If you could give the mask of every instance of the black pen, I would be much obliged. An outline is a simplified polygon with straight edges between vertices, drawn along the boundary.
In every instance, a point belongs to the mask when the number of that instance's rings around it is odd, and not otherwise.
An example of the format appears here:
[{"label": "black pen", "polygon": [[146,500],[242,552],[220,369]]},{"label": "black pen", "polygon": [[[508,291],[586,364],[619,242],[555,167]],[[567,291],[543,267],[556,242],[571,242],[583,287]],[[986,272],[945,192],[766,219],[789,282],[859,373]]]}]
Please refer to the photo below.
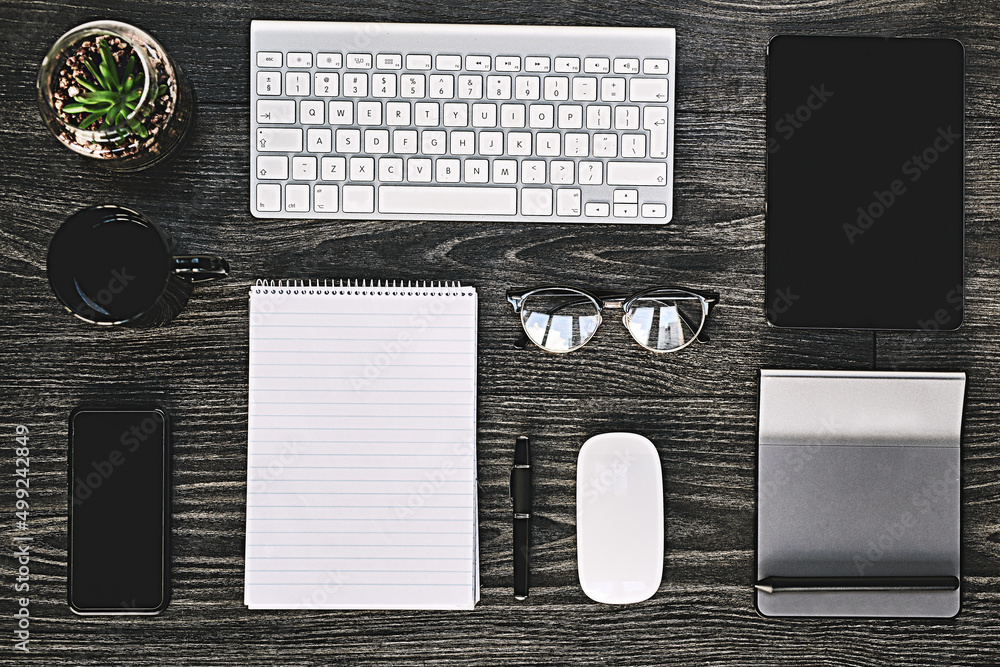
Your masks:
[{"label": "black pen", "polygon": [[762,579],[754,585],[756,589],[766,593],[793,592],[865,592],[888,591],[953,591],[959,588],[960,582],[958,578],[953,576],[892,576],[850,577],[787,577],[775,576]]},{"label": "black pen", "polygon": [[513,509],[513,549],[514,597],[519,600],[527,599],[529,586],[530,542],[530,515],[532,495],[532,482],[529,449],[529,438],[522,436],[516,440],[514,462],[510,476],[509,491]]}]

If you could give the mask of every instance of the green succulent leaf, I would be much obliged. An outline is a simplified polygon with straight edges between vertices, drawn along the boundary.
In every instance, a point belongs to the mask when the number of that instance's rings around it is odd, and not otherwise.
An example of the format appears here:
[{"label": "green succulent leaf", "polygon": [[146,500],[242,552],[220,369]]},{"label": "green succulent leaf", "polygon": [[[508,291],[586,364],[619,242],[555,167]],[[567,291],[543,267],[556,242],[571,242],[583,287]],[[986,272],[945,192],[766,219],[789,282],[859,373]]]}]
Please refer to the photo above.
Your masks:
[{"label": "green succulent leaf", "polygon": [[94,123],[102,117],[102,112],[97,112],[89,115],[80,123],[79,127],[84,128],[88,128]]},{"label": "green succulent leaf", "polygon": [[100,70],[104,75],[107,83],[112,84],[107,88],[120,89],[120,81],[118,75],[117,66],[113,57],[107,40],[100,40],[99,49],[101,57]]},{"label": "green succulent leaf", "polygon": [[87,90],[93,92],[97,92],[98,88],[89,82],[84,79],[80,77],[75,77],[76,83]]}]

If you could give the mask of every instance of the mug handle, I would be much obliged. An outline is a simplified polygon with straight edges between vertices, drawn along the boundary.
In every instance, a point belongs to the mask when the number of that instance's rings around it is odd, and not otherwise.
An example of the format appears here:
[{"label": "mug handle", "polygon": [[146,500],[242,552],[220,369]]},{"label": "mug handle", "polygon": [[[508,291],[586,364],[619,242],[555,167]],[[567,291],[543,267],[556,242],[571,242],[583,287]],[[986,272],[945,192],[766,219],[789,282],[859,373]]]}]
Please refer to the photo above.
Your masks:
[{"label": "mug handle", "polygon": [[204,255],[182,255],[173,257],[173,273],[179,277],[194,283],[205,282],[226,277],[230,269],[228,262],[221,257]]}]

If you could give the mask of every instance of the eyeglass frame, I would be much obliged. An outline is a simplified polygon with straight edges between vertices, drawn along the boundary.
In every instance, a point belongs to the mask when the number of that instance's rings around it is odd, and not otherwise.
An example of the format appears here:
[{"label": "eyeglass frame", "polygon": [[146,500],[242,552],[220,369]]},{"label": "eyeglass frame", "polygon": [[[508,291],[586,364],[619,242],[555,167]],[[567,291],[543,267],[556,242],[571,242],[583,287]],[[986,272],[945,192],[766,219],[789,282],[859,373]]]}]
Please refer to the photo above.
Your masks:
[{"label": "eyeglass frame", "polygon": [[[633,337],[637,344],[647,350],[657,353],[670,353],[679,351],[687,347],[696,340],[700,343],[710,342],[710,338],[705,332],[712,310],[720,301],[719,293],[674,286],[661,286],[649,288],[633,294],[627,294],[620,290],[612,290],[604,289],[594,290],[564,285],[542,285],[529,288],[512,288],[507,290],[506,298],[513,308],[516,315],[520,315],[524,300],[532,294],[545,290],[555,289],[575,291],[591,299],[597,307],[598,322],[591,337],[578,346],[562,351],[550,350],[532,341],[524,327],[523,318],[519,317],[522,328],[522,337],[514,344],[517,348],[524,349],[530,341],[544,351],[559,354],[573,352],[585,346],[592,339],[603,320],[604,309],[621,309],[623,313],[623,325],[631,333],[625,320],[630,306],[637,300],[663,290],[675,290],[687,293],[700,298],[703,312],[702,322],[695,335],[683,345],[669,350],[659,350],[640,343]],[[683,312],[678,309],[677,314],[693,329],[695,328]]]}]

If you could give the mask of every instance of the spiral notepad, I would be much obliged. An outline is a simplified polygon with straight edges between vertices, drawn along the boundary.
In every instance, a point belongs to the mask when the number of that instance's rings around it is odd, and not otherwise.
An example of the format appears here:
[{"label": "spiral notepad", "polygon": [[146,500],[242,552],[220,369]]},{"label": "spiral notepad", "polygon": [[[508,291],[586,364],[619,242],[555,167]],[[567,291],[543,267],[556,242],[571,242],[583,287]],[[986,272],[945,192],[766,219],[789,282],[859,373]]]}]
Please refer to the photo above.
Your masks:
[{"label": "spiral notepad", "polygon": [[472,609],[479,598],[476,447],[477,299],[476,290],[456,283],[392,283],[309,281],[260,281],[250,291],[249,414],[245,602],[249,608],[412,609]]}]

